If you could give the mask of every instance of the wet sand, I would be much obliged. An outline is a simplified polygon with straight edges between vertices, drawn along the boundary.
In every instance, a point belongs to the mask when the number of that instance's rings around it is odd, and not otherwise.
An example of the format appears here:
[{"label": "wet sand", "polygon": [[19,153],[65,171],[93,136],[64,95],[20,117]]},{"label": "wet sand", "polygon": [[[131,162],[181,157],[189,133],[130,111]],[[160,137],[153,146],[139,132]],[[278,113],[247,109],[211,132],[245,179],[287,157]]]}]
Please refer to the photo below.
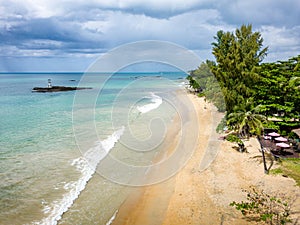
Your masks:
[{"label": "wet sand", "polygon": [[[259,151],[259,145],[255,138],[245,142],[248,153],[239,153],[233,148],[234,144],[224,141],[209,141],[216,138],[215,129],[218,121],[221,119],[222,115],[216,111],[214,106],[205,102],[203,98],[199,98],[193,95],[188,95],[197,111],[198,122],[192,126],[201,126],[196,150],[184,168],[179,171],[176,175],[161,183],[149,186],[137,188],[133,188],[132,193],[122,205],[115,219],[112,224],[116,225],[157,225],[162,224],[166,225],[199,224],[254,224],[242,218],[241,213],[229,206],[229,202],[245,200],[245,194],[241,191],[252,185],[264,190],[268,193],[273,194],[285,194],[294,200],[293,209],[300,209],[300,190],[292,179],[279,176],[273,176],[264,174],[263,166],[261,162],[261,154]],[[203,171],[203,162],[207,162],[207,157],[214,160]],[[299,216],[299,212],[293,212],[292,217],[295,218]],[[215,152],[211,156],[206,152],[210,150]],[[169,147],[168,152],[172,152],[173,145]]]}]

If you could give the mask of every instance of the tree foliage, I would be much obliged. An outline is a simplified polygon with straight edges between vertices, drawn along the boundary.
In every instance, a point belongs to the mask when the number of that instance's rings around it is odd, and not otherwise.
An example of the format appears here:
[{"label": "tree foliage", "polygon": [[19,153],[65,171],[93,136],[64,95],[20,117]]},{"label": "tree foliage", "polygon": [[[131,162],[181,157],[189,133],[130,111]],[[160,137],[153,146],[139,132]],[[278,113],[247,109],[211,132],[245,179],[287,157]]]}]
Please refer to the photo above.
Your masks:
[{"label": "tree foliage", "polygon": [[195,80],[195,78],[190,75],[187,77],[188,82],[189,80],[189,85],[193,88],[195,92],[199,92],[200,88],[200,87],[199,83]]},{"label": "tree foliage", "polygon": [[300,127],[300,55],[289,59],[285,61],[280,61],[272,63],[261,63],[267,53],[268,48],[263,46],[263,38],[259,32],[252,32],[252,25],[244,25],[232,32],[218,31],[215,37],[215,41],[212,45],[212,52],[217,62],[207,61],[203,63],[195,70],[191,71],[189,78],[191,85],[201,91],[201,95],[205,95],[206,99],[212,102],[218,107],[219,111],[226,111],[226,118],[229,128],[237,131],[239,136],[246,137],[250,135],[260,135],[263,126],[271,127],[289,132],[291,129]]},{"label": "tree foliage", "polygon": [[255,82],[259,79],[258,70],[259,64],[267,54],[267,48],[263,48],[263,39],[259,32],[252,32],[252,25],[242,25],[240,29],[236,29],[235,33],[220,31],[219,30],[214,38],[216,42],[212,43],[213,46],[213,55],[215,56],[217,64],[211,68],[213,72],[220,84],[225,98],[227,112],[231,113],[236,105],[243,105],[248,97],[252,97],[254,94],[252,87]]},{"label": "tree foliage", "polygon": [[[218,31],[214,39],[212,52],[216,59],[216,63],[211,65],[212,71],[218,81],[225,99],[227,116],[228,122],[232,129],[238,130],[242,136],[246,136],[250,134],[260,135],[261,125],[271,124],[272,127],[278,127],[282,130],[291,130],[292,128],[299,127],[300,113],[300,55],[292,58],[286,61],[279,61],[275,63],[261,63],[267,53],[268,48],[263,48],[263,38],[259,32],[253,32],[251,25],[244,25],[232,32]],[[277,121],[269,123],[265,123],[265,118],[274,120],[274,116]],[[251,99],[251,105],[247,106],[249,99]]]},{"label": "tree foliage", "polygon": [[206,62],[202,62],[198,68],[194,70],[191,71],[189,76],[186,78],[189,80],[190,86],[198,88],[209,102],[212,102],[217,107],[219,111],[224,112],[225,110],[225,104],[224,97],[219,84],[211,70],[212,66],[216,65],[213,61],[206,60]]},{"label": "tree foliage", "polygon": [[198,68],[190,72],[190,77],[191,77],[198,83],[200,88],[203,90],[204,90],[207,88],[207,84],[210,78],[214,77],[214,76],[211,71],[211,68],[214,64],[214,62],[207,60],[205,61],[207,62],[202,62]]},{"label": "tree foliage", "polygon": [[255,107],[253,107],[253,101],[254,100],[250,99],[243,105],[239,106],[239,105],[234,108],[234,112],[230,113],[227,118],[227,124],[230,129],[237,131],[240,136],[242,137],[249,138],[250,135],[261,135],[264,125],[267,121],[266,117],[265,116],[260,114],[260,109],[261,105],[259,105]]},{"label": "tree foliage", "polygon": [[259,80],[253,87],[257,104],[263,104],[262,112],[269,117],[275,117],[281,121],[275,122],[284,127],[295,127],[299,126],[300,110],[300,65],[299,67],[300,59],[300,55],[290,59],[286,61],[281,61],[274,63],[265,63],[261,65],[259,70],[260,76]]}]

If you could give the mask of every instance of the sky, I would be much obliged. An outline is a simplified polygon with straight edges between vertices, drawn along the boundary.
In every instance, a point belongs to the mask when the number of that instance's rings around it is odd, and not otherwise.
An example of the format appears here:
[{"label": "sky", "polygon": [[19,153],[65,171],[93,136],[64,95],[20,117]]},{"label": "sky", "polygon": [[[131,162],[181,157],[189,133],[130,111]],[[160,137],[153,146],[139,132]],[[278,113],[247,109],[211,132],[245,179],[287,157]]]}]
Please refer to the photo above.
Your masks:
[{"label": "sky", "polygon": [[59,71],[69,72],[76,71],[85,71],[98,57],[123,44],[139,41],[148,40],[167,41],[181,46],[197,54],[201,60],[214,60],[211,43],[215,42],[213,38],[219,30],[232,31],[244,24],[252,24],[254,31],[259,31],[264,39],[264,47],[268,46],[269,50],[264,62],[270,62],[287,59],[300,54],[300,0],[143,0],[0,0],[0,72]]}]

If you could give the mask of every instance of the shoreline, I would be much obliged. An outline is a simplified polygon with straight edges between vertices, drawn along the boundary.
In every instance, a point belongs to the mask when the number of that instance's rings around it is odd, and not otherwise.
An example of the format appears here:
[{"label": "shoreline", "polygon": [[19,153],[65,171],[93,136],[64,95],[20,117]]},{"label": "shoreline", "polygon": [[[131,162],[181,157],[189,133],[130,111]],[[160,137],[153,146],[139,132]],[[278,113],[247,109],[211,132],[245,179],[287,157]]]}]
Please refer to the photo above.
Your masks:
[{"label": "shoreline", "polygon": [[[115,225],[120,224],[124,225],[128,224],[185,224],[188,214],[180,219],[175,216],[173,207],[179,204],[176,202],[179,195],[180,199],[185,196],[193,196],[189,194],[180,193],[179,187],[187,190],[182,179],[182,176],[187,178],[187,183],[191,183],[190,176],[185,173],[189,172],[196,173],[199,169],[201,160],[204,156],[205,150],[210,140],[211,135],[215,129],[211,125],[215,118],[213,118],[216,114],[214,107],[210,104],[199,98],[191,94],[188,94],[188,98],[192,102],[197,114],[197,119],[199,121],[191,126],[197,126],[201,125],[205,129],[200,129],[198,136],[198,142],[195,151],[185,166],[176,174],[167,180],[160,183],[144,187],[137,188],[133,188],[133,192],[121,206],[116,217],[111,224]],[[170,145],[165,154],[171,154],[174,150],[174,145]],[[202,193],[199,197],[199,199],[204,198]],[[191,200],[186,197],[187,202]],[[209,202],[209,198],[204,200]],[[171,221],[170,218],[174,218]]]},{"label": "shoreline", "polygon": [[[175,179],[174,175],[169,178],[161,182],[155,184],[139,187],[130,187],[131,193],[128,197],[122,204],[119,208],[117,214],[110,224],[123,224],[121,225],[130,224],[161,224],[164,217],[164,213],[167,209],[168,203],[169,205],[169,200],[174,191],[175,183]],[[175,115],[167,131],[166,140],[164,144],[166,150],[158,153],[153,159],[153,163],[159,163],[163,160],[169,157],[176,149],[180,140],[180,129],[181,123],[179,116]],[[150,181],[152,176],[156,176],[158,172],[150,170],[149,174],[147,173],[148,178]],[[179,95],[183,93],[181,92],[176,94]],[[163,170],[167,168],[162,167]],[[160,194],[163,192],[163,195]],[[159,202],[159,205],[156,203]]]},{"label": "shoreline", "polygon": [[133,188],[132,193],[126,201],[121,205],[115,218],[111,224],[114,225],[162,224],[166,225],[199,224],[253,224],[253,221],[248,221],[243,217],[239,211],[229,206],[229,202],[246,200],[246,196],[241,189],[246,189],[250,186],[254,186],[268,193],[276,195],[281,193],[293,199],[293,204],[292,217],[294,220],[300,216],[300,213],[295,211],[300,205],[300,189],[295,184],[294,180],[280,176],[273,176],[264,174],[259,148],[259,144],[255,138],[245,142],[248,153],[241,154],[237,152],[232,148],[234,144],[224,141],[219,141],[220,145],[217,144],[210,148],[218,150],[212,155],[216,158],[205,169],[201,168],[201,162],[206,155],[205,152],[210,140],[214,141],[217,136],[214,132],[217,124],[216,121],[222,117],[211,103],[205,102],[203,98],[199,98],[191,94],[188,94],[189,98],[193,103],[198,115],[198,123],[194,126],[201,126],[196,150],[186,165],[178,173],[167,180],[158,184],[145,187]]}]

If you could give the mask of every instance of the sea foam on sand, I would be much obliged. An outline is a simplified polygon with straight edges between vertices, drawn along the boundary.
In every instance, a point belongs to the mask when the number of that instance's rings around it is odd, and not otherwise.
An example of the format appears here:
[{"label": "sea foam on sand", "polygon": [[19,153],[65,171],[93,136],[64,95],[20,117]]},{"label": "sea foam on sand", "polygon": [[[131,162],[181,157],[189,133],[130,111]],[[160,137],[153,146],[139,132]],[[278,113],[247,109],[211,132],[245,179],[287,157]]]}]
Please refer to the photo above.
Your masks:
[{"label": "sea foam on sand", "polygon": [[72,205],[75,200],[79,197],[80,193],[84,190],[87,183],[91,178],[95,172],[97,166],[100,161],[105,157],[118,141],[124,132],[125,127],[121,127],[120,129],[116,131],[111,135],[102,141],[96,142],[95,146],[91,148],[81,157],[77,158],[72,161],[71,165],[76,167],[76,169],[82,173],[81,177],[76,181],[70,182],[63,186],[69,192],[64,195],[62,199],[58,201],[54,201],[50,206],[48,205],[45,206],[43,212],[48,215],[42,220],[32,224],[40,224],[55,225],[60,220],[62,216]]}]

